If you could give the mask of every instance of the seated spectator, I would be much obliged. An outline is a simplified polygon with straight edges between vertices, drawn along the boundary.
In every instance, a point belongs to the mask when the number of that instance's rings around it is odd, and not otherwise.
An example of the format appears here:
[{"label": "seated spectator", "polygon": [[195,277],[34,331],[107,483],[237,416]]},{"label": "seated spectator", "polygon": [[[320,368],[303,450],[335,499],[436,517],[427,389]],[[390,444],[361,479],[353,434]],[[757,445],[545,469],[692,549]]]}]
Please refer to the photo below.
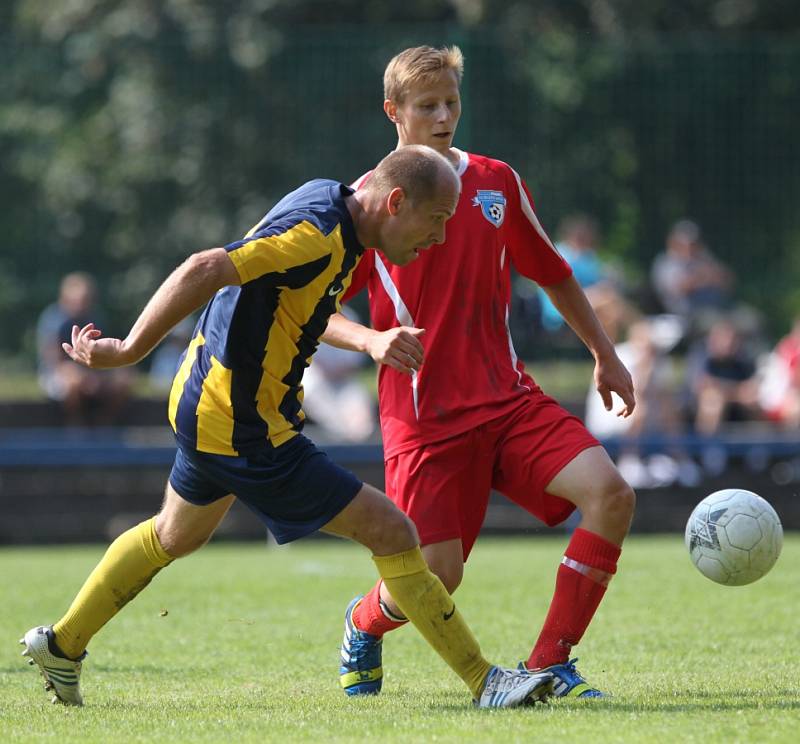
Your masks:
[{"label": "seated spectator", "polygon": [[759,390],[759,401],[768,418],[787,428],[800,428],[800,315],[794,321],[793,326],[789,334],[779,341],[774,350],[769,354],[763,378]]},{"label": "seated spectator", "polygon": [[741,333],[731,320],[723,317],[712,324],[705,339],[689,361],[689,367],[692,371],[690,383],[695,403],[695,428],[698,433],[706,435],[716,434],[724,420],[750,420],[759,417],[757,369],[755,358],[744,346]]},{"label": "seated spectator", "polygon": [[[591,288],[612,283],[612,272],[601,260],[597,253],[598,231],[595,221],[583,214],[576,214],[563,219],[558,228],[559,239],[556,243],[556,248],[570,265],[576,280],[589,296]],[[564,326],[564,320],[543,290],[539,294],[541,305],[541,322],[544,329],[550,332],[557,332]]]},{"label": "seated spectator", "polygon": [[674,224],[667,237],[665,251],[656,256],[651,271],[651,280],[655,291],[665,311],[676,315],[693,324],[705,314],[718,312],[727,309],[731,303],[732,273],[710,253],[702,241],[699,227],[692,221],[682,220]]},{"label": "seated spectator", "polygon": [[[376,431],[377,419],[375,397],[357,374],[369,361],[369,356],[321,343],[303,377],[304,398],[303,407],[310,421],[319,426],[336,439],[352,442],[366,441]],[[349,306],[343,306],[340,312],[355,322],[360,322],[357,314]]]},{"label": "seated spectator", "polygon": [[[612,340],[616,340],[625,328],[636,317],[636,312],[623,296],[615,272],[597,255],[598,232],[596,223],[590,218],[580,213],[564,219],[558,229],[559,240],[555,246],[572,268],[576,280],[582,286],[591,305]],[[532,335],[531,323],[548,334],[561,346],[580,348],[579,339],[567,327],[563,318],[543,289],[527,278],[520,276],[514,280],[514,295],[519,307],[515,312],[519,314],[513,336],[524,340]]]},{"label": "seated spectator", "polygon": [[586,295],[595,313],[610,339],[615,343],[619,340],[640,315],[639,309],[626,299],[616,286],[610,282],[602,282],[592,286],[586,290]]},{"label": "seated spectator", "polygon": [[171,388],[180,362],[192,337],[195,321],[195,317],[189,316],[175,326],[151,355],[151,360],[148,379],[153,389],[158,392],[168,394]]},{"label": "seated spectator", "polygon": [[[620,400],[613,394],[614,404],[611,411],[607,411],[593,384],[587,395],[585,416],[587,428],[598,438],[620,438],[621,452],[617,464],[627,481],[634,487],[653,487],[670,485],[677,481],[684,485],[697,485],[700,476],[698,467],[674,442],[682,432],[675,372],[669,352],[681,338],[681,329],[672,315],[637,320],[630,326],[627,340],[615,346],[618,355],[631,373],[638,402],[633,414],[627,418],[618,417],[615,412],[620,408]],[[664,450],[644,456],[640,451],[640,438],[646,436],[666,437]]]},{"label": "seated spectator", "polygon": [[41,313],[37,328],[37,341],[40,385],[49,399],[60,402],[67,425],[110,424],[128,400],[132,379],[130,371],[126,369],[110,370],[93,370],[76,364],[63,352],[62,343],[71,341],[72,325],[82,327],[93,321],[104,331],[104,326],[97,321],[101,314],[95,307],[96,286],[92,277],[87,273],[77,272],[65,275],[61,282],[58,300]]}]

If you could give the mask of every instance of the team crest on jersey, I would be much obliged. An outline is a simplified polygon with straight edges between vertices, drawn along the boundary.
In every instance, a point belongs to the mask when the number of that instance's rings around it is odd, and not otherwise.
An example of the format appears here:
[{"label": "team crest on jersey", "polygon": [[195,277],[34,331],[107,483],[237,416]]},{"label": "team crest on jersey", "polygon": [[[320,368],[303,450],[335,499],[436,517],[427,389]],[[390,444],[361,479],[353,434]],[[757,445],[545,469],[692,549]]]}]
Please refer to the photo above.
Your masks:
[{"label": "team crest on jersey", "polygon": [[506,199],[502,191],[490,190],[477,190],[476,195],[472,200],[473,206],[480,206],[484,217],[493,225],[498,228],[502,225],[505,214]]}]

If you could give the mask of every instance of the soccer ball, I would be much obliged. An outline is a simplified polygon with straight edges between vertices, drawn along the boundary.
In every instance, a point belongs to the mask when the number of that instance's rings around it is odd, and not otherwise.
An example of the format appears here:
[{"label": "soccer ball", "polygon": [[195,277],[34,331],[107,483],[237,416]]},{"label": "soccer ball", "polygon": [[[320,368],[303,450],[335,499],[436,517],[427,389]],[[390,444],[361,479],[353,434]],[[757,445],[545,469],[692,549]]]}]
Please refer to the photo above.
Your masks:
[{"label": "soccer ball", "polygon": [[750,491],[739,489],[724,489],[708,495],[696,506],[687,523],[685,534],[685,542],[693,563],[704,576],[718,583],[728,585],[744,585],[754,582],[770,571],[781,552],[783,537],[782,527],[777,514],[767,501]]}]

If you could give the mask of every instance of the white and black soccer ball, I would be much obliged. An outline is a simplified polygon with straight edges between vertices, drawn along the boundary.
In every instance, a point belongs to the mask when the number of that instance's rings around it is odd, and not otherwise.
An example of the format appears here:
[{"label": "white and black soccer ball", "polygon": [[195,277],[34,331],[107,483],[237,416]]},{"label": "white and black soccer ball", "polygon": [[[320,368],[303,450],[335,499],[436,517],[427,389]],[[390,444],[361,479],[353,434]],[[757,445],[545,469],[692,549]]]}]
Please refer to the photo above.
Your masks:
[{"label": "white and black soccer ball", "polygon": [[693,563],[704,576],[718,583],[728,585],[744,585],[756,581],[770,571],[780,555],[783,539],[782,527],[777,514],[768,502],[753,492],[740,489],[724,489],[708,495],[696,506],[687,523],[685,534],[685,542]]},{"label": "white and black soccer ball", "polygon": [[490,204],[489,211],[491,216],[495,223],[500,224],[503,222],[504,214],[505,209],[503,205],[498,203]]}]

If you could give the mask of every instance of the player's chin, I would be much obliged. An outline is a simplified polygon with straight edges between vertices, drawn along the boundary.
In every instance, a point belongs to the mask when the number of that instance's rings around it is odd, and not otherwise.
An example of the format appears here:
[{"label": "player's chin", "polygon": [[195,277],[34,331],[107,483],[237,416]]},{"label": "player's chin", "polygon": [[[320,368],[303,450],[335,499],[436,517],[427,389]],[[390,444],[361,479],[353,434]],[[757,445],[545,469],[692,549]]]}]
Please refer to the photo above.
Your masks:
[{"label": "player's chin", "polygon": [[421,249],[415,248],[409,253],[403,256],[397,263],[398,266],[404,266],[409,264],[416,260],[421,254]]}]

